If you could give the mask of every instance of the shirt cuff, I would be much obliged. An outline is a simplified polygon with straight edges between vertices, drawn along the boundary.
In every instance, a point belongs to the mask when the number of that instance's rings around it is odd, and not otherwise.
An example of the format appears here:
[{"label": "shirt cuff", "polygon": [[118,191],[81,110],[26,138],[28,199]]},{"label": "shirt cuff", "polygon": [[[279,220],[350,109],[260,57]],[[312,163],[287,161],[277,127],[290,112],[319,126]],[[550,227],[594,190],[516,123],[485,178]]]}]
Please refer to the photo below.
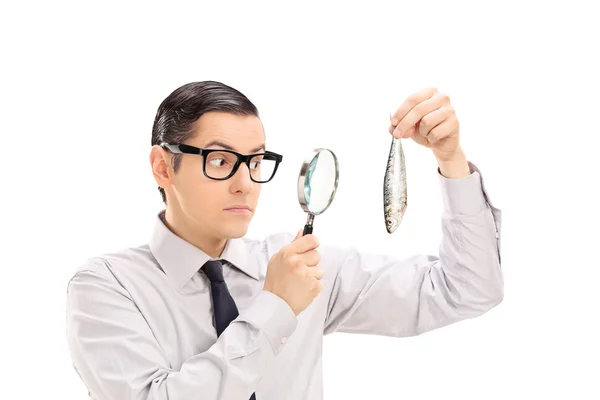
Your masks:
[{"label": "shirt cuff", "polygon": [[472,163],[468,162],[471,174],[469,176],[461,178],[448,178],[442,175],[438,167],[438,173],[442,191],[443,208],[445,213],[452,215],[473,215],[478,213],[486,207],[486,200],[483,188],[481,174],[478,168]]},{"label": "shirt cuff", "polygon": [[290,336],[296,328],[298,323],[298,319],[290,306],[280,297],[269,291],[263,290],[254,298],[252,305],[245,310],[238,318],[238,320],[246,321],[260,329],[266,336],[272,348],[274,355],[278,355]]}]

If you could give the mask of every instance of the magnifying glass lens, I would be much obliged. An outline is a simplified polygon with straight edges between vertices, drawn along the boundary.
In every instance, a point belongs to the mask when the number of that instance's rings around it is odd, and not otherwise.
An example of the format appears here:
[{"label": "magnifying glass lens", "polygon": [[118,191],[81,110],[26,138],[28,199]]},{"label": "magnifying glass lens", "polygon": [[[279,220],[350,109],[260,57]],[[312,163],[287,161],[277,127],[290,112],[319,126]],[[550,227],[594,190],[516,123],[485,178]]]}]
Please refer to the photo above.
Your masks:
[{"label": "magnifying glass lens", "polygon": [[330,151],[320,151],[309,165],[307,172],[304,187],[307,204],[310,211],[315,214],[321,214],[329,205],[336,188],[336,180],[337,170],[334,157]]},{"label": "magnifying glass lens", "polygon": [[299,200],[302,207],[309,214],[307,223],[303,234],[312,233],[312,223],[314,216],[322,213],[329,207],[335,195],[338,183],[339,173],[337,159],[334,153],[327,149],[317,149],[313,153],[305,162],[301,171],[299,179]]}]

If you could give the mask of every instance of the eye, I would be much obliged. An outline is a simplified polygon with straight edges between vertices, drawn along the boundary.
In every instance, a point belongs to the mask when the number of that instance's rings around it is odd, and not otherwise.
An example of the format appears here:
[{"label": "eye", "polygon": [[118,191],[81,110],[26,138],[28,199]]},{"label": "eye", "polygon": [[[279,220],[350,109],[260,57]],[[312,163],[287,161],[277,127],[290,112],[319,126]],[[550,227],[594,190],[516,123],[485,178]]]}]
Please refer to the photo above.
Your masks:
[{"label": "eye", "polygon": [[258,169],[260,167],[261,163],[261,162],[257,160],[254,160],[250,162],[250,168],[253,169]]},{"label": "eye", "polygon": [[222,167],[228,162],[223,158],[211,158],[211,159],[207,161],[213,166],[218,167]]}]

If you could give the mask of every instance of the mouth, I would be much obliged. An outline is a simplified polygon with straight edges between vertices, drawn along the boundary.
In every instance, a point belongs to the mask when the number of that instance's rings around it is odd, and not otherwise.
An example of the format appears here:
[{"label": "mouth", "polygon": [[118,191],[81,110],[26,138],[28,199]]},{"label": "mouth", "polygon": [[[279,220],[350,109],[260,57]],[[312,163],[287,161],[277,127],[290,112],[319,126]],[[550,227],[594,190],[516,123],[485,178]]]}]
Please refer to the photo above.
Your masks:
[{"label": "mouth", "polygon": [[253,211],[252,210],[249,206],[245,205],[236,205],[223,209],[227,211],[238,214],[249,214]]}]

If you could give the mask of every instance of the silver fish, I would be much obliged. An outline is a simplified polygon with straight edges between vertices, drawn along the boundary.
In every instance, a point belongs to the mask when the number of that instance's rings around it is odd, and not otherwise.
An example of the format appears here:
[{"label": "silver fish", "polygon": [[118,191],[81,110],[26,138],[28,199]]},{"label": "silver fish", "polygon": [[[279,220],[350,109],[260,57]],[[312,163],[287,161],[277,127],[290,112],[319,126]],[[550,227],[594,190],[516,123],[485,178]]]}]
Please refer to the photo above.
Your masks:
[{"label": "silver fish", "polygon": [[401,222],[405,213],[407,206],[407,186],[405,160],[403,148],[400,139],[393,138],[387,163],[384,181],[384,215],[387,232],[391,234],[397,229]]}]

